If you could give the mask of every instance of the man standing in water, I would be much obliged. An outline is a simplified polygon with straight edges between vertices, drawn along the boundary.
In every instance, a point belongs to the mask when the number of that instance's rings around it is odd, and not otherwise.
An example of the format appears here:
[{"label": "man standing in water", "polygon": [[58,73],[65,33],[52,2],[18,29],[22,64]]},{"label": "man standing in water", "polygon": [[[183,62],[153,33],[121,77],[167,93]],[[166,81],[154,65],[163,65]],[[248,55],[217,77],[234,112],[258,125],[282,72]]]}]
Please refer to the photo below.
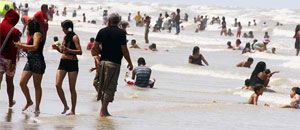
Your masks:
[{"label": "man standing in water", "polygon": [[[121,61],[124,56],[128,63],[129,70],[133,70],[133,66],[131,61],[129,52],[127,46],[126,33],[117,26],[121,20],[118,14],[113,13],[109,16],[108,21],[108,26],[100,30],[98,33],[92,49],[92,55],[94,56],[96,63],[98,67],[98,71],[100,84],[100,88],[98,91],[98,100],[102,100],[102,105],[100,113],[100,117],[110,116],[110,115],[107,109],[109,102],[113,102],[116,90],[120,71]],[[101,54],[101,58],[99,58],[99,54]],[[102,50],[99,49],[101,45]]]},{"label": "man standing in water", "polygon": [[34,15],[34,19],[35,19],[39,22],[41,29],[42,34],[43,36],[43,40],[46,41],[46,39],[48,28],[48,5],[44,4],[41,7],[41,11],[39,11]]},{"label": "man standing in water", "polygon": [[176,11],[177,13],[175,17],[175,24],[176,30],[176,34],[177,36],[180,32],[180,9],[177,9]]}]

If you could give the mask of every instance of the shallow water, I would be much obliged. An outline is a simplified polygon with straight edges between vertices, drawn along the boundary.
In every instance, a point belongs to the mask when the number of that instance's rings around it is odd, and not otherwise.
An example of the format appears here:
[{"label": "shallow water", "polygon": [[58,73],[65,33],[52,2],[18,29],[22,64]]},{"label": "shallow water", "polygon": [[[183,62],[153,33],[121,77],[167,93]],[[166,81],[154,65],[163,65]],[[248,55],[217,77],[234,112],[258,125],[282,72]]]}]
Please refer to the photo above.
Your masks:
[{"label": "shallow water", "polygon": [[[55,75],[61,55],[50,49],[53,36],[59,36],[60,41],[64,36],[59,24],[66,17],[55,17],[53,22],[50,22],[50,29],[48,33],[48,38],[44,53],[47,65],[42,85],[43,89],[43,97],[41,105],[41,113],[39,117],[35,117],[32,112],[35,108],[31,107],[28,111],[22,113],[21,108],[25,103],[25,99],[18,85],[21,72],[27,59],[22,58],[17,67],[17,73],[15,77],[15,99],[17,103],[10,113],[7,107],[6,85],[3,81],[0,93],[0,129],[28,129],[32,130],[67,129],[73,130],[90,129],[108,130],[121,129],[137,130],[142,129],[270,129],[278,130],[300,128],[298,124],[300,117],[299,110],[287,109],[280,109],[263,107],[264,103],[276,104],[289,103],[289,94],[291,87],[300,86],[300,81],[298,77],[300,62],[299,58],[295,56],[293,33],[294,28],[300,21],[299,10],[283,6],[275,9],[228,7],[220,7],[200,5],[180,5],[176,6],[165,3],[161,4],[147,4],[136,2],[105,2],[76,0],[76,3],[70,3],[72,0],[53,0],[61,10],[64,6],[68,6],[68,19],[81,20],[81,14],[85,12],[88,20],[93,19],[102,22],[102,10],[89,11],[91,7],[101,6],[105,9],[110,7],[109,12],[118,12],[126,19],[129,11],[133,14],[139,10],[143,13],[151,14],[153,24],[159,13],[166,11],[175,11],[179,6],[182,10],[182,14],[186,12],[190,14],[190,19],[199,14],[213,16],[226,16],[228,24],[232,24],[235,17],[239,18],[243,23],[245,31],[253,30],[256,37],[259,41],[263,40],[264,31],[269,31],[271,42],[268,48],[277,47],[277,55],[266,53],[256,53],[241,55],[241,51],[226,50],[226,41],[234,42],[235,38],[219,36],[219,25],[209,25],[206,32],[194,33],[194,25],[191,21],[183,24],[187,29],[178,36],[174,36],[174,31],[170,34],[166,32],[156,33],[149,32],[150,43],[157,43],[158,52],[130,49],[130,53],[134,64],[139,57],[144,57],[153,71],[153,75],[157,80],[156,89],[142,89],[126,86],[123,81],[126,70],[127,61],[123,60],[116,99],[109,107],[112,117],[104,118],[99,118],[100,103],[95,101],[96,94],[92,84],[94,73],[87,72],[94,64],[89,52],[85,50],[86,45],[90,38],[96,36],[98,31],[104,25],[92,25],[80,23],[75,23],[75,31],[79,35],[84,53],[79,59],[80,68],[77,86],[78,101],[77,106],[77,116],[65,116],[59,114],[63,108],[55,89]],[[265,92],[259,99],[259,103],[257,107],[243,104],[253,92],[241,89],[245,79],[249,77],[258,61],[265,61],[271,70],[279,70],[280,74],[273,75],[270,83],[271,87],[276,93]],[[201,52],[209,63],[210,67],[201,67],[188,64],[188,57],[196,45],[201,47]],[[128,32],[135,36],[128,36],[128,40],[135,39],[140,47],[147,48],[143,41],[144,28],[136,28],[132,22]],[[235,68],[236,64],[247,59],[249,57],[253,57],[255,61],[251,69],[241,68]],[[45,1],[25,0],[30,2],[30,15],[39,8],[41,3],[48,3]],[[70,106],[70,94],[68,88],[68,80],[66,76],[63,86],[67,100]],[[80,2],[83,9],[77,12],[80,18],[71,18],[70,15]],[[257,19],[259,25],[255,27],[246,27],[246,23],[253,19]],[[28,85],[34,100],[34,92],[32,80]],[[267,20],[269,27],[262,28],[261,23]],[[274,27],[278,20],[285,25],[281,27]],[[242,39],[243,47],[246,42],[250,42],[254,39]],[[234,33],[237,28],[231,27]],[[17,27],[21,29],[21,22]],[[24,36],[21,41],[26,41]]]}]

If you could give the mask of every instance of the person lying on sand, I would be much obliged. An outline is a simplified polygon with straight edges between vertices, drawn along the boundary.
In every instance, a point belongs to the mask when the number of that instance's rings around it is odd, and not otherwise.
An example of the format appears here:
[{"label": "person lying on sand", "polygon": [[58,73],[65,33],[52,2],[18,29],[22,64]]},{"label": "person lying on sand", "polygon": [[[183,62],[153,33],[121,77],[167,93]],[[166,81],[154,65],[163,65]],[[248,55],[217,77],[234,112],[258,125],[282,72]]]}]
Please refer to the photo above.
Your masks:
[{"label": "person lying on sand", "polygon": [[252,65],[254,60],[252,59],[254,58],[248,58],[248,60],[240,63],[235,66],[238,67],[242,67],[251,68],[251,64]]},{"label": "person lying on sand", "polygon": [[276,106],[272,106],[266,103],[265,106],[270,107],[285,108],[289,108],[300,109],[300,88],[298,87],[293,87],[291,91],[290,96],[292,99],[290,103],[291,104],[285,104]]}]

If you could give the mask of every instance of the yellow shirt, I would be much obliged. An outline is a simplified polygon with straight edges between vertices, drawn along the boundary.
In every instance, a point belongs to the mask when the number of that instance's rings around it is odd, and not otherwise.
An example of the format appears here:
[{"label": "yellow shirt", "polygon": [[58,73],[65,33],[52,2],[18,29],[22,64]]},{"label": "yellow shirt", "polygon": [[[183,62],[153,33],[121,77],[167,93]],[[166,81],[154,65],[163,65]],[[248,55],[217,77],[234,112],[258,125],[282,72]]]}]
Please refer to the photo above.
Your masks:
[{"label": "yellow shirt", "polygon": [[134,18],[136,22],[140,22],[142,18],[143,17],[139,14],[137,14]]}]

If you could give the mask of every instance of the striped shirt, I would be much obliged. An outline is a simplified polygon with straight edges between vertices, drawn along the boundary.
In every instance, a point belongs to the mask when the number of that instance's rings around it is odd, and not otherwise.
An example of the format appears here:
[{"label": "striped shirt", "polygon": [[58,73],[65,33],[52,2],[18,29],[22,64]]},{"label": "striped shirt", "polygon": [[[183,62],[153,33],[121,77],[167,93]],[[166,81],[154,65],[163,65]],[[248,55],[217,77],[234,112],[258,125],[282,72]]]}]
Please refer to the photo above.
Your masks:
[{"label": "striped shirt", "polygon": [[151,72],[152,72],[150,68],[145,66],[139,66],[134,69],[134,70],[136,74],[136,83],[135,81],[136,86],[143,87],[147,87],[149,86],[149,82],[151,74]]}]

